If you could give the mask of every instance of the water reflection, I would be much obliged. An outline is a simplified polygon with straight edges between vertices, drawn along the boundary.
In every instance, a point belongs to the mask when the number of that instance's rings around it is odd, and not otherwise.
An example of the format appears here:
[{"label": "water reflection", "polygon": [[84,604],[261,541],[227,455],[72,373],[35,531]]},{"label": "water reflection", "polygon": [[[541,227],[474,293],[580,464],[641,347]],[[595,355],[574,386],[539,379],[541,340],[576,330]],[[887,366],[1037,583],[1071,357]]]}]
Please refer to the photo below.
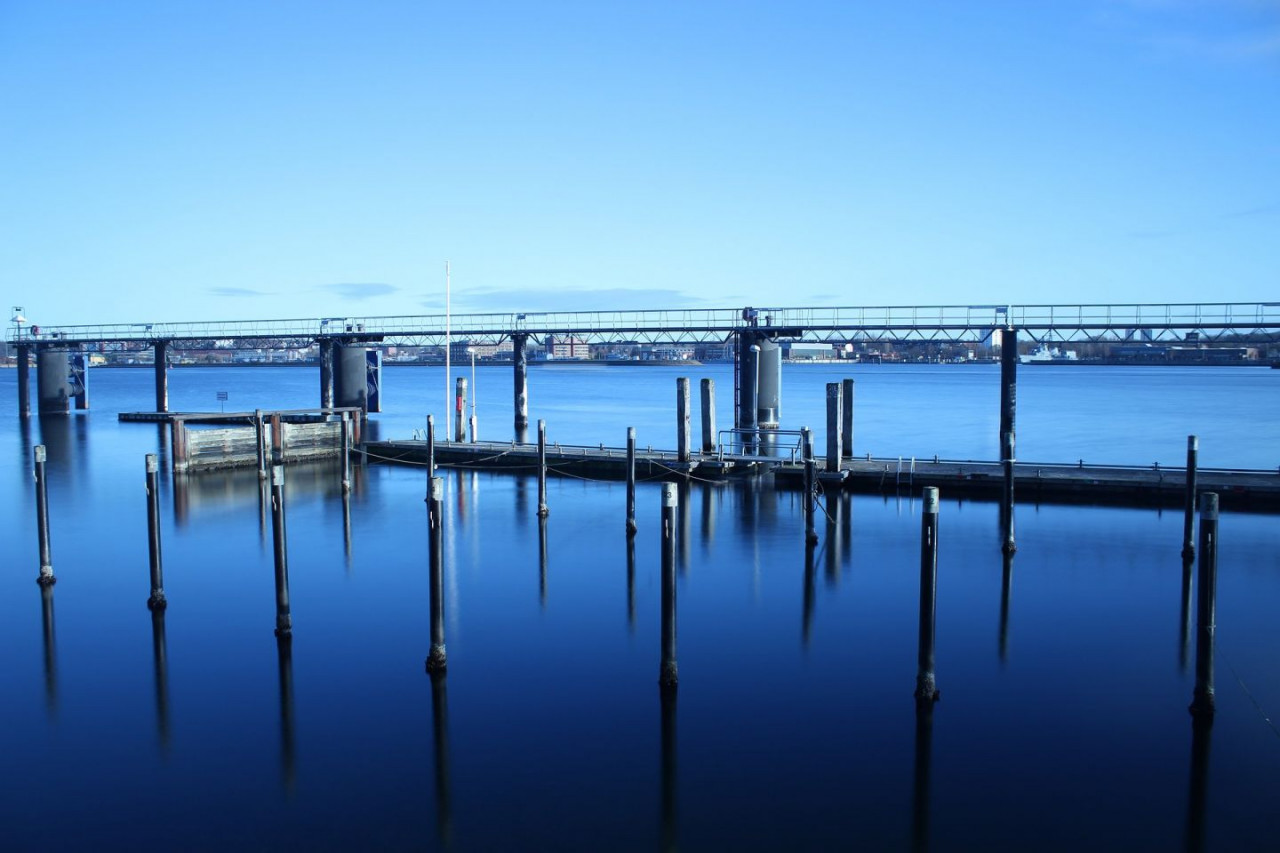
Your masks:
[{"label": "water reflection", "polygon": [[927,851],[929,846],[931,750],[934,701],[930,699],[917,699],[916,708],[915,748],[913,782],[913,829],[912,833],[913,849],[917,851]]},{"label": "water reflection", "polygon": [[[179,473],[174,474],[172,480],[175,523],[182,527],[195,514],[238,509],[258,502],[260,527],[265,527],[263,486],[268,482],[259,478],[255,467],[250,467]],[[291,464],[287,466],[290,499],[313,497],[329,498],[341,496],[341,466],[337,460]],[[360,468],[352,468],[352,495],[363,495],[366,487],[366,472]],[[269,490],[264,504],[269,507]]]},{"label": "water reflection", "polygon": [[[709,555],[711,551],[711,546],[714,540],[715,527],[716,505],[719,495],[719,489],[709,484],[704,484],[701,490],[701,530],[703,551],[704,555]],[[713,502],[713,495],[717,500]]]},{"label": "water reflection", "polygon": [[515,522],[518,527],[523,528],[527,526],[528,516],[528,482],[530,478],[523,475],[515,475],[514,479],[515,503]]},{"label": "water reflection", "polygon": [[1194,558],[1189,552],[1182,560],[1181,595],[1180,627],[1179,640],[1179,669],[1185,675],[1188,669],[1191,629],[1191,618],[1192,586]]},{"label": "water reflection", "polygon": [[545,609],[547,601],[547,565],[548,561],[547,534],[547,517],[540,517],[539,522],[539,598],[541,606]]},{"label": "water reflection", "polygon": [[1192,718],[1192,744],[1186,830],[1186,848],[1189,853],[1197,853],[1204,849],[1206,805],[1207,800],[1208,770],[1210,755],[1210,737],[1213,721],[1212,714],[1194,714]]},{"label": "water reflection", "polygon": [[352,544],[351,511],[350,494],[343,494],[342,499],[343,532],[345,567],[348,573],[351,571],[352,563]]},{"label": "water reflection", "polygon": [[677,690],[673,687],[660,688],[661,742],[661,850],[672,851],[677,850],[677,758],[676,735],[676,712]]},{"label": "water reflection", "polygon": [[165,608],[156,608],[151,611],[155,696],[157,719],[157,731],[162,754],[167,754],[170,742],[169,690],[168,682],[167,651],[165,619]]},{"label": "water reflection", "polygon": [[828,494],[822,504],[826,517],[826,525],[824,546],[825,556],[825,575],[828,586],[833,588],[837,586],[839,581],[843,548],[842,534],[843,526],[841,521],[845,506],[838,492]]},{"label": "water reflection", "polygon": [[627,589],[627,611],[628,627],[634,634],[636,618],[635,593],[635,579],[636,565],[634,537],[627,536],[626,541],[626,567]]},{"label": "water reflection", "polygon": [[82,477],[89,478],[88,453],[88,415],[63,414],[59,415],[43,415],[39,417],[41,443],[45,445],[48,455],[47,461],[49,471],[58,475],[72,486]]},{"label": "water reflection", "polygon": [[678,563],[679,571],[682,577],[687,574],[690,563],[690,542],[691,538],[690,525],[691,481],[687,478],[683,478],[677,482],[678,496],[678,521],[677,525]]},{"label": "water reflection", "polygon": [[802,646],[807,649],[810,641],[815,597],[814,583],[815,579],[815,562],[814,558],[815,544],[806,542],[804,554],[804,581],[802,619]]},{"label": "water reflection", "polygon": [[42,608],[42,631],[46,710],[50,721],[56,719],[58,702],[56,634],[55,629],[53,585],[40,585]]},{"label": "water reflection", "polygon": [[430,675],[432,708],[432,729],[435,765],[435,792],[438,841],[446,848],[451,846],[452,828],[450,770],[449,764],[447,677],[443,670]]},{"label": "water reflection", "polygon": [[296,773],[294,723],[294,698],[292,664],[292,634],[282,634],[277,637],[279,692],[280,698],[281,750],[282,784],[287,794],[292,795],[296,787]]},{"label": "water reflection", "polygon": [[1005,550],[1002,554],[1002,579],[998,647],[1000,660],[1002,664],[1008,661],[1009,625],[1013,564],[1014,552]]}]

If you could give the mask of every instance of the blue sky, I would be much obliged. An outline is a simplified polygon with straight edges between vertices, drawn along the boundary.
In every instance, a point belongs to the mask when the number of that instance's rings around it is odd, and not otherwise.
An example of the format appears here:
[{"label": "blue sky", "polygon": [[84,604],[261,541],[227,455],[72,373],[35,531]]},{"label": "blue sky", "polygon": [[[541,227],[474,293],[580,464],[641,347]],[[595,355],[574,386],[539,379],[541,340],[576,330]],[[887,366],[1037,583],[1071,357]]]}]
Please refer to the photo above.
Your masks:
[{"label": "blue sky", "polygon": [[1026,0],[950,2],[295,2],[0,2],[0,288],[35,321],[47,324],[434,313],[443,309],[444,261],[451,260],[455,311],[827,305],[1253,301],[1280,299],[1280,0]]}]

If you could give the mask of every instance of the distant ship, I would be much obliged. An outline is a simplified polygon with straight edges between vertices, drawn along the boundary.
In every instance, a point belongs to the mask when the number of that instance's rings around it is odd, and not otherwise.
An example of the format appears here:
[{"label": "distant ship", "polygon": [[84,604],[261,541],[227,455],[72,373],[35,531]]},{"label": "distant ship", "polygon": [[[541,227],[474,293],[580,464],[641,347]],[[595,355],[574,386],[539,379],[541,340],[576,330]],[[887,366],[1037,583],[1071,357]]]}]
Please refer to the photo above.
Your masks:
[{"label": "distant ship", "polygon": [[1046,344],[1042,344],[1030,354],[1019,356],[1019,362],[1026,364],[1073,363],[1078,361],[1078,354],[1074,351],[1051,348]]}]

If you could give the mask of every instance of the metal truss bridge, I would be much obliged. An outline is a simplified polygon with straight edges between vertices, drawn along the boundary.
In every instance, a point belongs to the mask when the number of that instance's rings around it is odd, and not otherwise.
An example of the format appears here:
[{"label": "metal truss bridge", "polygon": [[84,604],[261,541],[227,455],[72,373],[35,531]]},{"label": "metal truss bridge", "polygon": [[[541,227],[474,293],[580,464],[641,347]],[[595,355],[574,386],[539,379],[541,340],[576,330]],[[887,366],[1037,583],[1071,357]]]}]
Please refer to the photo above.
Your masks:
[{"label": "metal truss bridge", "polygon": [[175,349],[240,349],[306,346],[317,340],[385,343],[406,346],[441,346],[447,336],[480,344],[497,344],[513,337],[571,336],[586,343],[655,344],[726,342],[745,327],[776,338],[819,343],[874,342],[982,342],[998,329],[1014,329],[1027,338],[1041,342],[1168,342],[1183,341],[1267,344],[1280,341],[1280,303],[1248,303],[915,306],[496,313],[437,315],[85,325],[13,325],[9,330],[8,343],[22,347],[95,347],[124,350],[163,342]]}]

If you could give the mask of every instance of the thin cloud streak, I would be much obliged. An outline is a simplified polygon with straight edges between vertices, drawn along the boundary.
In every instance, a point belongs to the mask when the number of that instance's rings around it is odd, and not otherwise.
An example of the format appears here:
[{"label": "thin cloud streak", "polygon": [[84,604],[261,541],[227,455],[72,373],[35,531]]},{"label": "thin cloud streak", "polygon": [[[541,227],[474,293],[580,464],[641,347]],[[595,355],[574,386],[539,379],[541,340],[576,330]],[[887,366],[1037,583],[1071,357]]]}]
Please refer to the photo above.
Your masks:
[{"label": "thin cloud streak", "polygon": [[399,291],[398,287],[385,283],[333,283],[319,286],[324,290],[334,293],[345,299],[356,301],[389,295]]},{"label": "thin cloud streak", "polygon": [[273,295],[271,293],[248,288],[229,286],[217,286],[207,288],[207,292],[213,295],[227,297],[239,298],[246,297],[260,297]]}]

